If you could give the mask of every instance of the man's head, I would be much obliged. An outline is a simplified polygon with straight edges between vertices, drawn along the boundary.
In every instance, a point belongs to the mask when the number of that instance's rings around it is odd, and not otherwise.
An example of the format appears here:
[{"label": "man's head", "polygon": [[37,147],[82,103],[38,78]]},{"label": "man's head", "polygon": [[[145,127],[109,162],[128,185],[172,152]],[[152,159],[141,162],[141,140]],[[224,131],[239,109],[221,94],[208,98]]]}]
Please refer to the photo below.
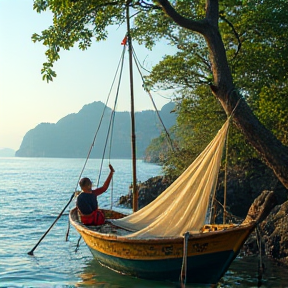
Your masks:
[{"label": "man's head", "polygon": [[79,183],[80,186],[82,190],[86,188],[91,188],[92,184],[91,180],[89,178],[85,177],[86,178],[82,178]]}]

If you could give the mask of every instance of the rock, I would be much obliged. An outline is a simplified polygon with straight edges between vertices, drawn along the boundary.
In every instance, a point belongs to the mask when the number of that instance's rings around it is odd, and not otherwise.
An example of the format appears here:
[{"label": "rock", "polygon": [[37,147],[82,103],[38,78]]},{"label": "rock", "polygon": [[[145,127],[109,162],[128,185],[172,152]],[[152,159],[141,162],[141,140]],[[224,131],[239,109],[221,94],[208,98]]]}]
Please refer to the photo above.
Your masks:
[{"label": "rock", "polygon": [[[288,200],[282,204],[274,207],[266,219],[259,225],[259,229],[261,248],[262,255],[265,255],[281,264],[282,264],[288,267]],[[259,246],[257,242],[257,237],[256,233],[252,233],[246,242],[243,250],[244,254],[259,254]]]},{"label": "rock", "polygon": [[262,238],[265,245],[265,254],[288,266],[288,200],[281,205],[276,206],[264,222],[260,226],[263,234]]},{"label": "rock", "polygon": [[[139,190],[138,191],[138,209],[140,209],[147,205],[155,199],[171,184],[165,177],[161,176],[158,176],[151,178],[144,182],[139,184],[138,185]],[[119,204],[127,207],[132,208],[132,188],[130,185],[129,189],[129,193],[125,196],[121,196],[119,200]]]},{"label": "rock", "polygon": [[[257,159],[250,160],[242,166],[233,166],[233,169],[228,170],[227,183],[227,205],[231,214],[244,219],[252,202],[265,190],[275,191],[278,203],[281,204],[287,200],[288,192],[276,177],[270,168]],[[216,192],[216,198],[220,203],[224,202],[223,198],[224,192],[224,171],[221,171]],[[222,215],[222,209],[219,204],[219,210],[218,214]],[[221,223],[222,219],[220,216],[220,219],[216,219],[216,223]]]},{"label": "rock", "polygon": [[250,207],[248,211],[247,215],[244,221],[243,220],[243,224],[248,223],[252,221],[256,221],[257,224],[260,224],[268,216],[271,211],[275,206],[277,202],[277,200],[274,192],[272,191],[268,191],[266,190],[261,193],[254,201]]}]

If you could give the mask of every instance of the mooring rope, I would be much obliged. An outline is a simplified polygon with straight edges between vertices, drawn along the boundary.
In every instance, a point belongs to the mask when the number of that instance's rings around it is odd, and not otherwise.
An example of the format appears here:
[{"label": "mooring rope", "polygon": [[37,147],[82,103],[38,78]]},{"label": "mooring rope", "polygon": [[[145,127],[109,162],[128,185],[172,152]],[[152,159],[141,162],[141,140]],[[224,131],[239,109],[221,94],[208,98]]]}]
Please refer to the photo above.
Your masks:
[{"label": "mooring rope", "polygon": [[258,272],[258,286],[259,288],[262,284],[262,278],[264,270],[264,267],[262,259],[262,246],[261,235],[258,224],[256,227],[256,238],[259,251],[259,255]]},{"label": "mooring rope", "polygon": [[189,236],[190,236],[189,232],[187,232],[184,234],[183,249],[183,255],[181,271],[179,279],[181,286],[181,288],[185,288],[187,276],[187,260],[188,248],[188,244]]}]

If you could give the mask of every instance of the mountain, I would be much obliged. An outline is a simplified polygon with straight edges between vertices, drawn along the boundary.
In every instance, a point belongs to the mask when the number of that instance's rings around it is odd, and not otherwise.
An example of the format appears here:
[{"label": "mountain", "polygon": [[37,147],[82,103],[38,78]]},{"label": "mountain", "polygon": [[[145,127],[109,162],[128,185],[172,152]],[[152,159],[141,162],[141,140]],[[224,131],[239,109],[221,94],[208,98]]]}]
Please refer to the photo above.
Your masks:
[{"label": "mountain", "polygon": [[0,150],[0,157],[14,157],[15,155],[15,150],[8,148],[3,148],[1,149]]},{"label": "mountain", "polygon": [[[98,131],[99,123],[101,119],[105,105],[101,102],[95,102],[85,105],[78,113],[69,114],[61,119],[55,124],[51,123],[41,123],[26,133],[19,149],[14,156],[21,157],[47,157],[70,158],[86,158],[96,132],[98,130],[94,148],[91,152],[90,158],[102,158],[104,148],[112,109],[106,107],[101,126]],[[163,129],[157,116],[155,111],[149,110],[135,113],[135,128],[137,153],[137,158],[142,158],[147,147],[150,143],[152,139],[158,137]],[[113,133],[111,149],[111,158],[131,158],[131,137],[130,126],[131,118],[129,112],[115,112],[113,129],[110,129]],[[176,118],[175,113],[169,113],[174,109],[175,104],[171,102],[163,106],[159,114],[166,128],[168,129],[175,124]],[[106,150],[106,159],[109,149],[109,144]]]}]

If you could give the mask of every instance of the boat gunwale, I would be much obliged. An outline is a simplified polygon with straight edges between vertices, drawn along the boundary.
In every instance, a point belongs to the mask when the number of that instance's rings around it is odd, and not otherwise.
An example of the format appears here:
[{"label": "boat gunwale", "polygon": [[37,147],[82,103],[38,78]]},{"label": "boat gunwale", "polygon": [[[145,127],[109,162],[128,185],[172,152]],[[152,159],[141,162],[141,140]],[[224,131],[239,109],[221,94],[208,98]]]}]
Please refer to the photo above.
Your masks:
[{"label": "boat gunwale", "polygon": [[[174,237],[152,238],[134,238],[117,235],[111,234],[107,234],[103,233],[93,230],[87,226],[73,219],[72,213],[77,209],[76,207],[69,212],[69,218],[71,223],[77,230],[82,232],[93,237],[96,237],[100,239],[118,242],[119,241],[123,241],[133,243],[163,243],[161,244],[168,243],[174,243],[183,242],[184,235],[182,236]],[[252,221],[244,224],[240,224],[234,227],[230,227],[226,229],[213,231],[201,232],[194,234],[189,234],[189,240],[193,239],[196,240],[199,238],[203,239],[204,238],[209,238],[214,236],[224,234],[228,232],[226,231],[233,230],[253,230],[256,225],[256,221]]]}]

